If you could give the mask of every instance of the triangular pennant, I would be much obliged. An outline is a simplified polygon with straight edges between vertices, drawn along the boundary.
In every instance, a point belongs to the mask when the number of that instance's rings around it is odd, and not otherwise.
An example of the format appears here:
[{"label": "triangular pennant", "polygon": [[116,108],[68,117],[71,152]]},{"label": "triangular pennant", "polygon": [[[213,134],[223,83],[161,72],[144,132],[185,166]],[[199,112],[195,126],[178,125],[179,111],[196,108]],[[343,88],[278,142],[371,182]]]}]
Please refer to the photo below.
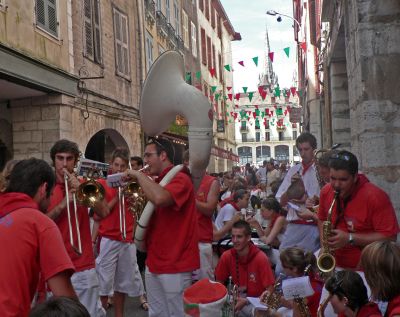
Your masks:
[{"label": "triangular pennant", "polygon": [[302,42],[300,43],[299,44],[300,48],[302,49],[304,53],[306,53],[307,47],[307,46],[306,42]]},{"label": "triangular pennant", "polygon": [[283,115],[283,109],[281,108],[277,108],[276,110],[276,114],[279,115]]},{"label": "triangular pennant", "polygon": [[251,103],[254,93],[255,92],[249,92],[248,95],[250,101]]},{"label": "triangular pennant", "polygon": [[290,51],[290,47],[287,47],[283,49],[288,58],[289,58]]},{"label": "triangular pennant", "polygon": [[[228,99],[228,98],[225,94],[223,97],[225,101]],[[227,104],[227,108],[229,105],[230,104]]]},{"label": "triangular pennant", "polygon": [[215,77],[216,72],[215,68],[210,68],[209,71],[212,77]]},{"label": "triangular pennant", "polygon": [[254,57],[252,59],[256,66],[258,66],[258,56]]},{"label": "triangular pennant", "polygon": [[242,61],[237,62],[242,66],[244,67],[244,62]]},{"label": "triangular pennant", "polygon": [[291,87],[290,90],[292,94],[292,96],[295,96],[296,92],[296,87]]},{"label": "triangular pennant", "polygon": [[197,71],[195,75],[197,79],[200,79],[201,77],[201,71],[198,71],[198,73]]},{"label": "triangular pennant", "polygon": [[229,92],[232,88],[231,86],[230,86],[228,86],[226,87]]},{"label": "triangular pennant", "polygon": [[258,89],[259,94],[261,95],[264,91],[264,90],[263,86],[259,86]]},{"label": "triangular pennant", "polygon": [[231,68],[229,64],[225,65],[224,64],[224,68],[228,71],[231,71]]},{"label": "triangular pennant", "polygon": [[258,104],[257,106],[256,104],[255,107],[258,111],[259,107]]},{"label": "triangular pennant", "polygon": [[185,81],[187,82],[191,82],[191,73],[189,72],[187,72],[185,76]]},{"label": "triangular pennant", "polygon": [[239,105],[235,105],[236,108],[239,108]]},{"label": "triangular pennant", "polygon": [[211,86],[211,89],[212,93],[216,93],[215,92],[217,88],[217,86]]},{"label": "triangular pennant", "polygon": [[264,90],[261,94],[262,100],[266,100],[265,99],[267,95],[267,94]]},{"label": "triangular pennant", "polygon": [[257,115],[256,112],[253,112],[253,118],[255,119]]},{"label": "triangular pennant", "polygon": [[303,91],[302,90],[298,90],[297,93],[299,97],[302,97],[303,95]]},{"label": "triangular pennant", "polygon": [[274,52],[269,52],[271,53],[268,53],[269,58],[271,61],[272,63],[274,59]]},{"label": "triangular pennant", "polygon": [[214,97],[215,96],[211,95],[209,97],[212,103],[214,101]]},{"label": "triangular pennant", "polygon": [[255,111],[255,112],[258,117],[260,115],[260,111],[257,107]]},{"label": "triangular pennant", "polygon": [[229,98],[231,102],[232,100],[233,94],[228,94],[228,98]]},{"label": "triangular pennant", "polygon": [[264,118],[265,114],[265,111],[262,111],[261,113],[261,117]]},{"label": "triangular pennant", "polygon": [[279,87],[279,86],[275,88],[274,91],[274,95],[277,97],[279,97],[281,93],[281,91]]},{"label": "triangular pennant", "polygon": [[236,93],[235,98],[238,102],[240,98],[240,93]]},{"label": "triangular pennant", "polygon": [[215,100],[218,101],[219,97],[220,99],[221,94],[217,94],[219,93],[215,94]]},{"label": "triangular pennant", "polygon": [[245,94],[247,91],[248,87],[242,87]]}]

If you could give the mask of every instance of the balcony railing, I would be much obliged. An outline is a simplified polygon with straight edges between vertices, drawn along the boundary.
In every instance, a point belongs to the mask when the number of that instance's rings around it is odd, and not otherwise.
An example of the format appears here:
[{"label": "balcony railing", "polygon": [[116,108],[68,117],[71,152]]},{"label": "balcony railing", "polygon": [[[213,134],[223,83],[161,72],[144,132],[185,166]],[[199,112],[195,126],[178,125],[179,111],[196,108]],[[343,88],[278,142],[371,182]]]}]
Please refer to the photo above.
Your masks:
[{"label": "balcony railing", "polygon": [[240,132],[248,132],[249,130],[250,129],[246,126],[241,126],[240,128]]},{"label": "balcony railing", "polygon": [[175,33],[175,29],[171,23],[167,23],[168,34],[168,38],[170,42],[171,46],[171,48],[176,48],[177,46],[177,39]]},{"label": "balcony railing", "polygon": [[153,25],[155,22],[155,1],[153,0],[145,0],[145,17],[148,22]]},{"label": "balcony railing", "polygon": [[161,37],[167,38],[168,34],[167,19],[161,11],[156,11],[156,17],[157,31]]},{"label": "balcony railing", "polygon": [[178,35],[177,38],[177,46],[178,50],[182,52],[183,54],[184,50],[184,42],[182,38]]},{"label": "balcony railing", "polygon": [[254,142],[258,143],[263,142],[263,143],[268,142],[282,142],[296,140],[290,137],[284,137],[280,139],[276,137],[273,138],[268,139],[270,140],[266,140],[264,139],[258,140],[255,138],[248,138],[245,140],[241,139],[237,139],[236,141],[247,142]]}]

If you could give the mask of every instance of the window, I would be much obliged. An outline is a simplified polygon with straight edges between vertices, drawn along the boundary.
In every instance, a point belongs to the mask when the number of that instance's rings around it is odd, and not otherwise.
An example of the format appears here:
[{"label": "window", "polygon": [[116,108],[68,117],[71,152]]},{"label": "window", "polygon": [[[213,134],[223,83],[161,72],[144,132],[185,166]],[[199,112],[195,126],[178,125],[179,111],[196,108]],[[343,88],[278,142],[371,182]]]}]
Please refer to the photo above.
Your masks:
[{"label": "window", "polygon": [[153,39],[151,35],[146,31],[146,62],[147,70],[148,72],[154,60],[153,57]]},{"label": "window", "polygon": [[183,32],[183,36],[184,46],[187,48],[189,48],[189,29],[188,17],[184,10],[183,12],[182,10],[182,20]]},{"label": "window", "polygon": [[207,62],[208,68],[211,68],[212,66],[212,53],[211,48],[212,50],[211,43],[211,39],[208,35],[207,38]]},{"label": "window", "polygon": [[128,28],[128,20],[127,16],[120,11],[115,7],[113,8],[114,28],[115,44],[116,66],[116,74],[129,79],[130,71],[129,57]]},{"label": "window", "polygon": [[84,40],[84,55],[97,63],[101,63],[102,59],[101,48],[101,41],[100,18],[100,0],[84,0],[84,31],[85,35]]},{"label": "window", "polygon": [[269,160],[271,155],[270,154],[270,147],[268,146],[257,146],[256,149],[256,159],[257,163],[260,163],[265,160]]},{"label": "window", "polygon": [[222,82],[222,59],[221,54],[218,54],[218,61],[219,77],[220,81]]},{"label": "window", "polygon": [[210,18],[210,5],[209,0],[205,0],[205,16],[208,21]]},{"label": "window", "polygon": [[295,140],[297,139],[297,131],[292,131],[292,139]]},{"label": "window", "polygon": [[174,3],[174,15],[175,25],[176,35],[180,36],[181,34],[180,16],[179,7],[177,1],[175,0]]},{"label": "window", "polygon": [[247,133],[242,133],[242,142],[247,142]]},{"label": "window", "polygon": [[35,10],[36,14],[36,22],[37,26],[53,35],[57,37],[58,35],[57,7],[56,0],[36,0]]},{"label": "window", "polygon": [[156,10],[158,11],[162,11],[162,4],[161,0],[157,0],[156,3]]},{"label": "window", "polygon": [[202,57],[202,63],[205,65],[207,65],[207,53],[206,38],[205,31],[202,27],[201,29],[201,46],[202,54],[201,59]]},{"label": "window", "polygon": [[222,37],[222,30],[221,19],[218,15],[217,13],[216,17],[217,25],[218,38],[221,39]]},{"label": "window", "polygon": [[260,142],[260,132],[256,132],[255,137],[256,135],[256,142]]},{"label": "window", "polygon": [[265,141],[270,141],[270,132],[265,132]]},{"label": "window", "polygon": [[196,26],[192,21],[191,24],[191,29],[192,47],[192,55],[195,57],[197,57],[197,33]]},{"label": "window", "polygon": [[238,155],[240,160],[240,164],[244,165],[244,164],[253,162],[252,161],[252,148],[250,147],[245,146],[243,147],[239,147],[238,150]]},{"label": "window", "polygon": [[284,139],[284,132],[280,132],[282,131],[278,132],[279,140],[279,141],[283,141]]},{"label": "window", "polygon": [[215,10],[213,4],[211,3],[210,13],[211,17],[211,25],[214,30],[216,25],[215,20]]},{"label": "window", "polygon": [[[216,54],[216,53],[214,44],[212,44],[212,69],[213,67],[216,72]],[[219,75],[217,74],[219,73],[215,72],[217,77],[217,75]]]},{"label": "window", "polygon": [[170,0],[165,0],[166,8],[166,15],[167,23],[170,23],[171,22],[170,7]]}]

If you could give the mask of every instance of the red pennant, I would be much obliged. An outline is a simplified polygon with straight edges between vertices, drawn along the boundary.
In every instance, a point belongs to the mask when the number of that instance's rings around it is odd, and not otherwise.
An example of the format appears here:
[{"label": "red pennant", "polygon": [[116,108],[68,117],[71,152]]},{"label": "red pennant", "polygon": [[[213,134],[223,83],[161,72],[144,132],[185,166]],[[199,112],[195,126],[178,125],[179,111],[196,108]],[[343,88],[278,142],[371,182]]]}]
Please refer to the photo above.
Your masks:
[{"label": "red pennant", "polygon": [[287,108],[284,112],[285,117],[286,116],[288,112]]},{"label": "red pennant", "polygon": [[255,119],[257,115],[256,116],[256,112],[253,112],[253,115],[254,119]]},{"label": "red pennant", "polygon": [[216,73],[216,72],[215,68],[210,68],[209,71],[212,77],[215,77]]},{"label": "red pennant", "polygon": [[262,86],[259,86],[258,89],[259,94],[262,95],[264,91],[264,90]]},{"label": "red pennant", "polygon": [[273,116],[274,112],[275,111],[271,110],[269,115],[270,117]]},{"label": "red pennant", "polygon": [[268,116],[270,112],[270,110],[268,108],[266,110],[265,108],[265,112]]},{"label": "red pennant", "polygon": [[306,42],[302,42],[299,44],[301,49],[302,49],[304,53],[306,53],[307,47],[307,46]]},{"label": "red pennant", "polygon": [[232,94],[228,94],[228,97],[231,102],[232,100],[233,95]]},{"label": "red pennant", "polygon": [[287,110],[290,114],[291,110],[291,107],[289,106],[287,106]]},{"label": "red pennant", "polygon": [[267,94],[264,90],[261,95],[262,96],[262,100],[266,100],[265,99],[267,95]]},{"label": "red pennant", "polygon": [[235,105],[236,108],[239,108],[239,105]]},{"label": "red pennant", "polygon": [[269,57],[271,61],[272,63],[274,59],[274,52],[271,52],[269,53],[268,54]]},{"label": "red pennant", "polygon": [[257,105],[255,105],[255,107],[257,110],[259,106]]},{"label": "red pennant", "polygon": [[274,105],[274,108],[277,109],[277,105]]},{"label": "red pennant", "polygon": [[244,62],[242,61],[237,62],[242,66],[244,67]]},{"label": "red pennant", "polygon": [[234,115],[233,115],[235,120],[236,120],[238,115],[235,111]]},{"label": "red pennant", "polygon": [[235,98],[238,102],[240,98],[240,93],[236,93]]},{"label": "red pennant", "polygon": [[296,87],[291,87],[290,90],[292,94],[292,96],[295,96],[296,92]]},{"label": "red pennant", "polygon": [[214,95],[210,95],[209,97],[212,103],[214,100]]},{"label": "red pennant", "polygon": [[227,86],[227,90],[229,91],[233,88],[231,86]]}]

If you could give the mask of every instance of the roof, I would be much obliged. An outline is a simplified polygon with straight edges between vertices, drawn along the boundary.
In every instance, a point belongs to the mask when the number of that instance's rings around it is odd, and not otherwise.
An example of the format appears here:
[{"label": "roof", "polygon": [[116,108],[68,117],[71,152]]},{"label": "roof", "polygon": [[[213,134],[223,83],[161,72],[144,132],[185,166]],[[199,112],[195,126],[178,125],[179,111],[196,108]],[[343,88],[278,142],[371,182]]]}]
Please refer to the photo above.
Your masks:
[{"label": "roof", "polygon": [[233,26],[230,21],[220,1],[221,0],[212,0],[212,3],[219,14],[223,20],[223,24],[226,29],[231,36],[232,36],[234,41],[237,40],[241,40],[241,34],[235,31]]}]

